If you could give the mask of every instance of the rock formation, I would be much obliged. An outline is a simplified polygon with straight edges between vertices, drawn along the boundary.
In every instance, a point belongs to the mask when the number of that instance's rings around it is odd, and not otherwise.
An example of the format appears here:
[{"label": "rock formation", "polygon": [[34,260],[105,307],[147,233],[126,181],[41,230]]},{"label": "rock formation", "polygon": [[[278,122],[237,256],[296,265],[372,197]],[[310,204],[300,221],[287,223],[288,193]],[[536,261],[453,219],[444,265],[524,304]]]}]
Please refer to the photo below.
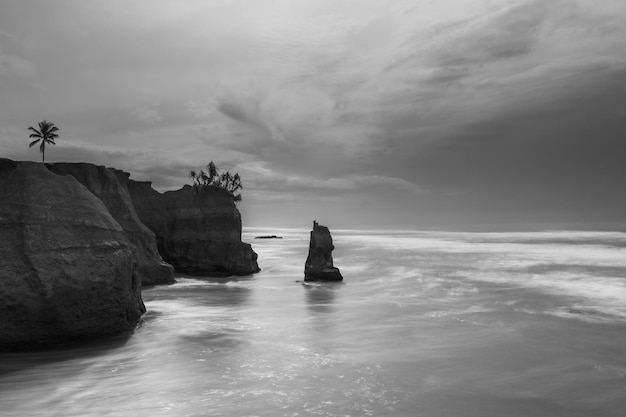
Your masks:
[{"label": "rock formation", "polygon": [[0,318],[0,348],[29,348],[80,339],[89,339],[130,330],[135,327],[145,309],[142,301],[139,278],[135,275],[136,263],[132,245],[122,228],[99,199],[71,176],[60,176],[51,172],[41,164],[0,159]]},{"label": "rock formation", "polygon": [[343,278],[338,268],[334,267],[333,263],[332,252],[334,248],[331,235],[328,228],[319,224],[314,220],[313,229],[311,232],[310,239],[309,253],[305,265],[305,281],[342,281]]},{"label": "rock formation", "polygon": [[138,262],[136,274],[143,286],[175,283],[173,267],[163,261],[158,251],[155,234],[141,222],[136,212],[124,181],[120,182],[112,169],[85,163],[56,163],[47,165],[48,169],[59,175],[71,175],[103,202],[109,212],[125,231],[127,237],[133,245],[134,252]]},{"label": "rock formation", "polygon": [[150,182],[140,182],[129,179],[129,174],[116,170],[116,175],[125,183],[137,212],[142,222],[155,233],[159,251],[165,260],[173,265],[176,270],[187,273],[213,276],[248,275],[259,271],[256,254],[249,244],[241,242],[241,217],[231,195],[225,190],[215,187],[208,187],[201,190],[197,190],[188,185],[179,190],[160,193],[152,188]]}]

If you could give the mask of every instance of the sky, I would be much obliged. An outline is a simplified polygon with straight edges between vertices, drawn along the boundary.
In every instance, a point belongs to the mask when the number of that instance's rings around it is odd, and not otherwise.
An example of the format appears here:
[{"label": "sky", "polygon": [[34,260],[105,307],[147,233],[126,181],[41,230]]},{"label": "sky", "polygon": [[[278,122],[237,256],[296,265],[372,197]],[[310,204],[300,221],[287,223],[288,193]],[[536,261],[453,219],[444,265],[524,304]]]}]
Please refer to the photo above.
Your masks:
[{"label": "sky", "polygon": [[60,127],[58,145],[46,149],[46,162],[89,162],[130,171],[132,179],[150,180],[159,191],[176,189],[189,182],[187,174],[213,160],[219,168],[241,173],[244,187],[241,209],[244,226],[309,227],[313,219],[332,228],[447,229],[488,228],[611,228],[626,224],[626,2],[621,0],[137,0],[0,0],[0,158],[41,161],[37,146],[29,149],[27,127],[45,119]]}]

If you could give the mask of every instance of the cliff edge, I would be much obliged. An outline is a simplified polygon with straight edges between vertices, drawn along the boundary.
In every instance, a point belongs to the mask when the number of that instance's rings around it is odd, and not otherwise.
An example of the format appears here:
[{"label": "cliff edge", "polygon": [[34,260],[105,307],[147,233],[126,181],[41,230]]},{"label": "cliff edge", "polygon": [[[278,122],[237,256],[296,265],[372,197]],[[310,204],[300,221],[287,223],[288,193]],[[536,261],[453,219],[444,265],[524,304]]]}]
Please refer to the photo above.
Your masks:
[{"label": "cliff edge", "polygon": [[140,279],[143,286],[166,284],[174,283],[174,271],[172,266],[164,262],[157,248],[156,238],[153,232],[142,223],[136,212],[129,194],[124,182],[120,182],[113,169],[86,163],[53,163],[45,166],[57,175],[70,175],[83,185],[92,193],[102,201],[112,216],[120,225],[133,246],[133,250],[138,262],[136,274]]},{"label": "cliff edge", "polygon": [[116,175],[126,186],[141,221],[156,235],[158,248],[162,257],[179,271],[186,273],[213,276],[246,275],[258,272],[257,254],[253,251],[251,245],[241,241],[241,216],[230,194],[225,190],[215,187],[208,187],[197,190],[188,185],[179,190],[160,193],[153,189],[150,182],[140,182],[129,179],[129,174],[116,170]]},{"label": "cliff edge", "polygon": [[73,177],[56,175],[41,164],[0,159],[0,318],[0,348],[32,348],[81,339],[90,339],[134,329],[145,310],[141,296],[140,280],[136,273],[136,259],[133,248],[124,231],[102,202]]}]

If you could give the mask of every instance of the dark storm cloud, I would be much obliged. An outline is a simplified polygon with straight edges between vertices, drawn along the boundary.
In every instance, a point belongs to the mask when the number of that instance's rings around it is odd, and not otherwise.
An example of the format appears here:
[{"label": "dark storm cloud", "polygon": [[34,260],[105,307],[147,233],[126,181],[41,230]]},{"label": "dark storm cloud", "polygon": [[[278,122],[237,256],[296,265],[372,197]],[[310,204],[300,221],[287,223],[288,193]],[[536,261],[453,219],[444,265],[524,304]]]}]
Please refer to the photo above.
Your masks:
[{"label": "dark storm cloud", "polygon": [[[586,82],[585,87],[545,102],[540,106],[530,106],[477,123],[465,125],[458,135],[448,137],[430,146],[406,145],[389,157],[397,162],[400,173],[413,167],[413,180],[437,192],[463,192],[468,193],[462,200],[468,209],[462,217],[480,222],[499,221],[509,220],[537,222],[543,220],[552,222],[603,219],[607,221],[618,221],[626,210],[626,195],[622,191],[626,186],[626,166],[621,158],[626,153],[626,114],[622,109],[626,108],[626,71],[605,75],[602,81]],[[447,204],[441,201],[440,209]]]},{"label": "dark storm cloud", "polygon": [[560,8],[567,7],[567,2],[560,0],[549,2],[539,0],[529,2],[513,8],[494,18],[485,30],[467,38],[456,44],[459,48],[468,51],[475,51],[475,55],[466,57],[468,61],[478,63],[482,61],[489,61],[522,57],[531,53],[533,46],[540,40],[542,31],[547,30],[552,11]]},{"label": "dark storm cloud", "polygon": [[221,101],[218,105],[218,109],[221,113],[230,118],[236,121],[258,127],[266,127],[258,120],[257,116],[250,114],[246,109],[239,105],[235,103],[227,101]]}]

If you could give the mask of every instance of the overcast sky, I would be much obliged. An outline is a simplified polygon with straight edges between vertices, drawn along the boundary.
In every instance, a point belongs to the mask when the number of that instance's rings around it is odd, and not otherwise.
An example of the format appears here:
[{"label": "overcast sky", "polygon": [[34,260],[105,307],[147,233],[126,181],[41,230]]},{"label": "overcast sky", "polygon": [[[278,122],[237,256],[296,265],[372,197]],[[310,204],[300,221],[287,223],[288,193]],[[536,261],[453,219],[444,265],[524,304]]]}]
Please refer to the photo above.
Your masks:
[{"label": "overcast sky", "polygon": [[46,151],[46,162],[83,161],[125,169],[137,180],[152,180],[159,190],[175,189],[188,182],[186,173],[213,160],[220,167],[240,172],[245,186],[241,208],[246,226],[308,226],[315,219],[333,228],[451,228],[482,224],[507,225],[539,224],[544,227],[626,222],[626,0],[210,0],[184,1],[156,0],[0,0],[0,156],[23,160],[41,160],[37,147],[28,149],[28,127],[45,118],[60,127],[60,139]]}]

